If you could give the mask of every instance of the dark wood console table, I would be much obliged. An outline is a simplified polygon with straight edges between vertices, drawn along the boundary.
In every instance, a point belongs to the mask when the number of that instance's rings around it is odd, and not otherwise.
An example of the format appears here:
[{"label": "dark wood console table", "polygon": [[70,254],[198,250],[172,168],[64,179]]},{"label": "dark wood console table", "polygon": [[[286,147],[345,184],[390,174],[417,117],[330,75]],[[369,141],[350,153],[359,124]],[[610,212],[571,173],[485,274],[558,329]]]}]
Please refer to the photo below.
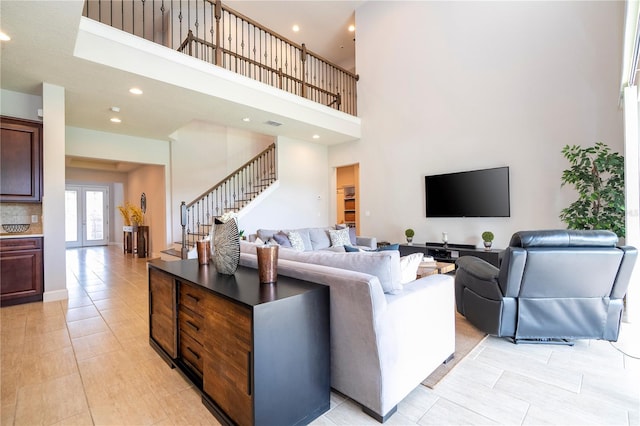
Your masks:
[{"label": "dark wood console table", "polygon": [[129,253],[136,254],[139,258],[144,258],[148,256],[149,240],[149,226],[140,225],[138,226],[123,226],[123,244],[124,254]]},{"label": "dark wood console table", "polygon": [[240,266],[234,275],[219,275],[212,264],[200,266],[197,259],[169,262],[157,260],[149,262],[150,344],[171,366],[177,368],[201,393],[203,403],[222,423],[244,425],[306,425],[330,408],[329,287],[282,276],[275,285],[259,285],[257,270]]},{"label": "dark wood console table", "polygon": [[474,256],[480,258],[499,268],[503,250],[491,249],[493,250],[486,250],[482,248],[477,248],[473,245],[459,244],[449,244],[445,247],[443,243],[434,243],[428,242],[425,244],[419,244],[415,243],[411,245],[405,244],[400,244],[399,249],[401,257],[409,254],[418,252],[433,257],[435,261],[444,262],[455,262],[459,257],[466,256]]}]

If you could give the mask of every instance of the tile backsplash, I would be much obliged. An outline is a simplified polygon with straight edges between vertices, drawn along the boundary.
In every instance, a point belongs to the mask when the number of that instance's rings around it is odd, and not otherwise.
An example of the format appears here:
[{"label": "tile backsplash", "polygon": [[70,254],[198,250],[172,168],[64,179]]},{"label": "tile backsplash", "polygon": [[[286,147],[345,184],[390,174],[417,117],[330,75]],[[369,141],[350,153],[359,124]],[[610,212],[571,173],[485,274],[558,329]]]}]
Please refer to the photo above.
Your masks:
[{"label": "tile backsplash", "polygon": [[[0,203],[0,224],[30,224],[30,229],[25,233],[30,234],[42,234],[42,204],[38,203]],[[38,223],[31,223],[31,218],[35,214],[38,218]],[[5,233],[3,229],[0,228],[0,233]]]}]

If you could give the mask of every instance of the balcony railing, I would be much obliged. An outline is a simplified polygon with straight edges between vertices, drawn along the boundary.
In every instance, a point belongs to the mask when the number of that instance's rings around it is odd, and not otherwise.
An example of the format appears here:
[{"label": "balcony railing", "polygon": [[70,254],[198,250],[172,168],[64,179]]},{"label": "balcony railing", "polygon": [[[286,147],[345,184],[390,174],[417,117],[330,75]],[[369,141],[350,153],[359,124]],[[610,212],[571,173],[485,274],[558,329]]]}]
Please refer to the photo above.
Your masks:
[{"label": "balcony railing", "polygon": [[357,87],[358,76],[332,63],[308,50],[304,44],[299,45],[288,40],[247,17],[222,4],[219,0],[86,0],[83,15],[103,23],[253,79],[353,115],[357,115]]}]

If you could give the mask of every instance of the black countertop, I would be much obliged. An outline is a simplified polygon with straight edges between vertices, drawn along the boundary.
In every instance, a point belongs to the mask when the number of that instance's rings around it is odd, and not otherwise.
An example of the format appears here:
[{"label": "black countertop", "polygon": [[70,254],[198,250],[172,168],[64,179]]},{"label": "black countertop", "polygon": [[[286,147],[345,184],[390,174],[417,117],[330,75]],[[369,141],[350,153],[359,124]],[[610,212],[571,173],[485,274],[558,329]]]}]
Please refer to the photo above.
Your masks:
[{"label": "black countertop", "polygon": [[219,274],[212,263],[205,265],[199,265],[197,258],[188,260],[173,261],[153,260],[148,262],[149,267],[163,271],[173,276],[177,279],[195,284],[227,298],[251,307],[270,302],[298,295],[325,286],[280,275],[276,284],[259,284],[258,270],[240,265],[234,275]]}]

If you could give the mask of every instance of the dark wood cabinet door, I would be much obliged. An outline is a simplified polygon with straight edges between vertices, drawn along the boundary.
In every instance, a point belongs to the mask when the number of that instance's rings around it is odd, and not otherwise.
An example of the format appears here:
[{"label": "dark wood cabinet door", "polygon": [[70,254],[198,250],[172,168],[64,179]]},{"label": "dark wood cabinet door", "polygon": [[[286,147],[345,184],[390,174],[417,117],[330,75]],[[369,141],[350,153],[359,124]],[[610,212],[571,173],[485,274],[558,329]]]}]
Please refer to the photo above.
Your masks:
[{"label": "dark wood cabinet door", "polygon": [[42,124],[38,122],[0,117],[0,201],[7,202],[41,202],[42,175]]},{"label": "dark wood cabinet door", "polygon": [[149,269],[149,276],[150,306],[149,308],[150,324],[150,335],[159,346],[168,354],[171,359],[177,358],[177,326],[175,283],[171,276],[158,271],[154,269]]},{"label": "dark wood cabinet door", "polygon": [[43,290],[43,278],[42,239],[38,238],[15,239],[3,240],[0,244],[0,282],[1,304],[6,305],[36,301],[42,300]]},{"label": "dark wood cabinet door", "polygon": [[205,341],[203,345],[205,349],[204,366],[204,390],[233,421],[239,425],[249,425],[253,423],[252,378],[252,352],[251,313],[249,309],[216,296],[212,296],[207,301],[208,305],[205,311]]}]

